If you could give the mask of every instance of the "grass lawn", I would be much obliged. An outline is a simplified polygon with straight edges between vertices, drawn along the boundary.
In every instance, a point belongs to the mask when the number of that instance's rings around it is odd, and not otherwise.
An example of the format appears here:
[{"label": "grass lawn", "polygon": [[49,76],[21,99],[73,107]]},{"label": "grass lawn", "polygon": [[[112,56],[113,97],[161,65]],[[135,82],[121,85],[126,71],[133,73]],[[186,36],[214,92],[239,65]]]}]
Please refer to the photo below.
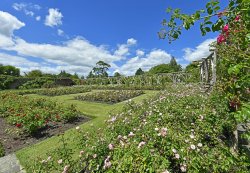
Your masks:
[{"label": "grass lawn", "polygon": [[[108,117],[111,112],[113,113],[118,112],[121,110],[125,103],[126,102],[121,102],[113,105],[100,103],[82,101],[74,100],[74,96],[78,95],[82,95],[83,93],[78,94],[74,94],[59,96],[51,97],[51,99],[61,102],[64,104],[73,104],[77,105],[77,109],[85,115],[92,118],[91,120],[81,125],[80,128],[85,131],[92,131],[104,126],[105,125],[105,121]],[[26,168],[30,166],[37,157],[43,157],[47,153],[54,150],[61,144],[59,141],[60,138],[58,136],[54,136],[50,138],[36,144],[20,150],[16,152],[16,154],[22,165]],[[75,142],[74,144],[75,130],[74,128],[65,132],[65,137],[74,151],[77,147]],[[136,102],[140,102],[143,100],[155,95],[160,91],[145,91],[145,94],[132,99],[132,100]],[[48,96],[43,96],[32,94],[31,97],[46,97]],[[95,90],[91,92],[96,92],[100,90]]]}]

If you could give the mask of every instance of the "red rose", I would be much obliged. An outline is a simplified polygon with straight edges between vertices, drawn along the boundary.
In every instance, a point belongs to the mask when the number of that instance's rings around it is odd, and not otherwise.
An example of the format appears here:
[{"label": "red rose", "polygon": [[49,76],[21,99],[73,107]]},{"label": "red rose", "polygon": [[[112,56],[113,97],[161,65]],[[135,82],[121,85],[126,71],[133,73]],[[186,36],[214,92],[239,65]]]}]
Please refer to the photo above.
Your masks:
[{"label": "red rose", "polygon": [[17,128],[18,126],[18,128],[22,126],[22,124],[21,123],[17,123],[16,126]]}]

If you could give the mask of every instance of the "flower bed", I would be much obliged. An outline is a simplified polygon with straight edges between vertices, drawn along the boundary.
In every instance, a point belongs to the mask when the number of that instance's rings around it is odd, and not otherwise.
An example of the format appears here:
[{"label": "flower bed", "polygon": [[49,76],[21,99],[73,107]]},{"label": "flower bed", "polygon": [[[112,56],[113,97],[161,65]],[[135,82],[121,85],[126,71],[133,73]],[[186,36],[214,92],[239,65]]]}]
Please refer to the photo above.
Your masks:
[{"label": "flower bed", "polygon": [[90,133],[76,131],[79,136],[79,147],[83,148],[79,152],[79,157],[76,161],[68,154],[71,150],[65,145],[54,152],[50,153],[50,157],[43,160],[38,160],[35,167],[30,171],[39,172],[50,172],[67,170],[64,172],[166,172],[235,172],[248,173],[247,165],[249,164],[244,156],[239,153],[235,156],[230,150],[230,140],[235,123],[232,117],[228,116],[228,109],[226,99],[218,93],[208,97],[201,94],[193,87],[187,88],[173,89],[169,88],[168,92],[163,92],[156,98],[141,104],[137,104],[129,101],[123,112],[116,115],[112,115],[107,122],[107,127]]},{"label": "flower bed", "polygon": [[41,99],[39,98],[33,99],[26,96],[22,96],[11,93],[4,93],[0,95],[0,101],[2,104],[0,108],[0,117],[4,117],[7,121],[9,123],[17,127],[30,134],[33,134],[39,130],[51,125],[56,125],[57,122],[68,122],[74,120],[79,114],[76,109],[73,105],[66,107],[56,102],[46,99]]},{"label": "flower bed", "polygon": [[63,87],[55,88],[43,89],[38,92],[38,94],[50,96],[54,96],[65,95],[70,94],[83,93],[91,91],[92,90],[88,87],[78,86],[74,87]]},{"label": "flower bed", "polygon": [[111,103],[111,104],[121,102],[125,100],[132,99],[130,98],[136,97],[144,93],[143,91],[135,90],[137,91],[129,90],[119,90],[115,91],[114,90],[110,91],[104,91],[92,93],[87,94],[83,95],[76,96],[75,99],[79,100],[86,101],[100,102]]}]

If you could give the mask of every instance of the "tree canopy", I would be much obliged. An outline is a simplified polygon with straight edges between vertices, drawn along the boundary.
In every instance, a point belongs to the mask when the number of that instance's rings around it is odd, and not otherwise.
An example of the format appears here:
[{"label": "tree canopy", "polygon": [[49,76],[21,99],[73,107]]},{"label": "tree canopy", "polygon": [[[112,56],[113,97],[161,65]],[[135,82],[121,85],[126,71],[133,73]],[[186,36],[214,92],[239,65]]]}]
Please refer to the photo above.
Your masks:
[{"label": "tree canopy", "polygon": [[149,70],[149,74],[154,74],[165,73],[169,73],[181,71],[182,69],[181,65],[180,65],[177,63],[175,58],[173,57],[172,57],[169,64],[161,64],[153,67]]},{"label": "tree canopy", "polygon": [[0,74],[4,75],[19,76],[20,76],[20,69],[10,65],[3,66],[5,65],[0,64]]},{"label": "tree canopy", "polygon": [[135,73],[135,75],[143,75],[144,73],[144,72],[140,67]]},{"label": "tree canopy", "polygon": [[96,65],[89,73],[87,77],[88,78],[103,77],[108,77],[108,73],[107,72],[108,70],[111,66],[107,63],[106,63],[103,61],[98,61],[96,64]]}]

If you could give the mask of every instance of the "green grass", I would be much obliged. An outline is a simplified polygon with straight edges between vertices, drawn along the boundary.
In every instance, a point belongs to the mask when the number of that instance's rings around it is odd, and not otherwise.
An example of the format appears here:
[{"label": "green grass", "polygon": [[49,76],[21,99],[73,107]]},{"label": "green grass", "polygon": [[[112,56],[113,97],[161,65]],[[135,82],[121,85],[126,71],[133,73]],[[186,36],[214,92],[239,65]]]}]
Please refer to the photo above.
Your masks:
[{"label": "green grass", "polygon": [[[113,113],[121,111],[121,110],[125,103],[125,101],[113,105],[100,103],[91,102],[74,100],[74,96],[83,94],[74,94],[59,96],[51,97],[43,96],[32,94],[31,97],[43,97],[50,98],[57,101],[61,102],[64,104],[75,104],[78,110],[83,113],[83,115],[93,118],[91,120],[79,126],[83,131],[96,130],[101,127],[104,127],[105,121],[108,117],[111,112]],[[50,138],[28,147],[20,150],[16,152],[16,154],[22,165],[26,168],[30,166],[37,157],[44,157],[47,153],[52,151],[61,145],[60,141],[58,136],[54,136]],[[74,141],[75,134],[74,136],[75,128],[65,131],[65,137],[73,150],[77,148],[76,144]],[[140,102],[144,100],[157,94],[160,91],[145,91],[145,94],[132,99],[132,100],[136,102]],[[99,90],[95,90],[91,92],[96,92]]]}]

